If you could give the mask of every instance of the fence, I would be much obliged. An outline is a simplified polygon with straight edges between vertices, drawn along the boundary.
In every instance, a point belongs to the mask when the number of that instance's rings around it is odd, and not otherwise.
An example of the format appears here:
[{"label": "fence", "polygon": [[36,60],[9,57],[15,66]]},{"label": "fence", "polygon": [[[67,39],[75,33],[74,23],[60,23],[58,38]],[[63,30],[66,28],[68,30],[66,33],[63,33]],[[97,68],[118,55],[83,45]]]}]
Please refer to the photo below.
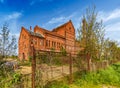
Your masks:
[{"label": "fence", "polygon": [[107,61],[99,62],[94,62],[90,61],[89,55],[82,54],[80,55],[75,54],[67,53],[58,52],[50,51],[34,50],[34,47],[32,47],[32,74],[30,74],[22,76],[20,80],[16,83],[11,83],[13,82],[10,80],[16,80],[14,79],[9,80],[5,82],[1,82],[0,84],[0,88],[32,88],[44,88],[45,85],[50,81],[51,81],[62,78],[63,77],[68,76],[69,78],[68,80],[70,84],[71,82],[72,84],[73,78],[72,74],[77,71],[81,71],[85,70],[94,71],[98,70],[102,68],[106,68],[109,64]]},{"label": "fence", "polygon": [[[47,83],[47,82],[61,78],[67,76],[69,76],[69,80],[68,78],[69,83],[72,83],[73,79],[73,78],[72,74],[77,71],[79,70],[80,71],[86,70],[91,71],[100,70],[98,69],[108,67],[107,66],[105,62],[101,62],[100,66],[98,61],[98,63],[91,62],[89,56],[87,55],[82,54],[80,55],[68,53],[64,54],[61,52],[48,51],[44,51],[40,50],[42,51],[35,51],[35,56],[33,56],[32,63],[32,88],[43,88]],[[99,68],[98,67],[99,65]]]},{"label": "fence", "polygon": [[35,82],[36,86],[35,86],[36,88],[40,86],[44,86],[47,82],[61,78],[65,76],[68,76],[69,74],[69,81],[71,84],[72,80],[72,73],[78,70],[77,69],[75,66],[74,64],[73,66],[73,60],[72,55],[68,53],[64,54],[60,52],[46,51],[36,51],[36,62],[35,60],[36,64],[34,65],[36,65],[34,69],[36,69],[35,72],[36,73]]}]

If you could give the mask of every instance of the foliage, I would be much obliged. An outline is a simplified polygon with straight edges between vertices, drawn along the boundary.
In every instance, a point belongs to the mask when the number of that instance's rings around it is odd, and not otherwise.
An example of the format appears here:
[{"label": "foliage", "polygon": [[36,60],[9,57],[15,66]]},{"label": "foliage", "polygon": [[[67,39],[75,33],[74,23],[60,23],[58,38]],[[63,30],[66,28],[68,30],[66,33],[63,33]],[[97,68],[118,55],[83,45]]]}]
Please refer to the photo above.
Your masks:
[{"label": "foliage", "polygon": [[42,53],[38,53],[36,56],[36,62],[39,64],[44,63],[49,64],[49,60],[50,56],[48,55],[46,54],[48,53],[43,52]]},{"label": "foliage", "polygon": [[9,77],[14,73],[13,66],[11,65],[5,65],[6,62],[4,61],[3,60],[0,64],[1,64],[0,67],[0,80],[1,80],[5,79]]},{"label": "foliage", "polygon": [[16,86],[20,86],[18,85],[21,81],[21,79],[22,75],[18,73],[14,73],[10,76],[12,77],[9,77],[1,82],[1,87],[0,88],[14,88],[12,87],[19,88]]},{"label": "foliage", "polygon": [[105,34],[104,30],[105,32],[104,27],[102,21],[98,22],[97,19],[97,13],[95,9],[95,7],[91,8],[87,8],[86,10],[86,13],[83,17],[82,24],[80,28],[78,30],[78,36],[77,40],[80,41],[81,45],[80,43],[81,47],[85,48],[84,49],[84,54],[89,54],[91,59],[95,60],[95,59],[99,58],[100,60],[102,53],[102,52],[104,48],[103,49],[104,41],[104,34],[105,36],[104,32]]},{"label": "foliage", "polygon": [[19,82],[21,78],[19,77],[22,75],[14,71],[13,66],[12,64],[9,64],[5,61],[1,61],[0,64],[0,86],[1,84],[0,88],[10,88],[13,84],[18,83],[18,80]]},{"label": "foliage", "polygon": [[54,82],[50,82],[46,84],[45,88],[69,88],[69,86],[65,83],[64,82],[52,81]]},{"label": "foliage", "polygon": [[61,46],[60,50],[63,56],[66,56],[67,53],[65,48]]},{"label": "foliage", "polygon": [[96,72],[89,72],[83,71],[74,73],[74,80],[73,84],[68,85],[67,82],[60,81],[56,81],[50,82],[47,84],[46,84],[45,88],[102,88],[102,85],[109,85],[113,86],[120,87],[120,83],[119,85],[120,79],[120,63],[116,63],[118,64],[114,64],[109,67],[108,68],[104,70],[100,70]]},{"label": "foliage", "polygon": [[62,63],[62,62],[61,58],[56,56],[57,57],[52,57],[52,63],[55,65],[61,65]]},{"label": "foliage", "polygon": [[13,55],[9,57],[13,59],[18,59],[18,56],[14,55]]},{"label": "foliage", "polygon": [[117,70],[114,68],[116,68],[115,65],[113,65],[109,67],[105,70],[100,70],[96,72],[87,73],[83,72],[85,73],[78,73],[82,75],[81,76],[79,79],[78,76],[79,76],[77,72],[77,77],[76,75],[77,79],[75,82],[76,85],[81,86],[87,83],[90,84],[96,85],[103,84],[116,86],[120,86],[119,84],[120,80],[120,73],[118,69],[119,69],[120,69],[120,67],[120,65],[116,65],[119,66],[118,68],[117,66]]},{"label": "foliage", "polygon": [[62,63],[62,57],[61,53],[57,53],[53,51],[49,52],[45,52],[39,53],[36,55],[37,60],[36,58],[37,61],[35,61],[39,64],[44,63],[50,65],[61,65]]},{"label": "foliage", "polygon": [[[101,20],[97,18],[97,13],[95,9],[95,7],[94,5],[91,9],[90,7],[86,9],[86,13],[83,16],[82,21],[80,25],[80,28],[78,30],[78,35],[77,40],[79,43],[80,47],[84,48],[78,52],[78,55],[84,54],[87,57],[84,59],[87,59],[88,72],[90,69],[90,61],[94,62],[99,60],[100,61],[104,60],[115,61],[119,60],[120,54],[120,47],[119,47],[117,42],[112,40],[109,40],[109,38],[105,38],[105,28],[102,21],[98,21]],[[79,58],[75,60],[80,61]],[[78,66],[80,66],[79,64],[81,64],[82,63],[78,63],[78,64]]]}]

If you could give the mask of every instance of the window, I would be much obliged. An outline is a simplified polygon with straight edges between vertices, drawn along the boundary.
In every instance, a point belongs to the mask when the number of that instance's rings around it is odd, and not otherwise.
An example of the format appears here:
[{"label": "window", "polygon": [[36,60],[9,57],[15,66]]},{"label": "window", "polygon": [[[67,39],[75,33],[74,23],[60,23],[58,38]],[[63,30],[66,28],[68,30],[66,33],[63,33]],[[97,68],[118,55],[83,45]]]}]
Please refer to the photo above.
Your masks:
[{"label": "window", "polygon": [[69,31],[71,31],[71,27],[69,27]]},{"label": "window", "polygon": [[59,43],[57,41],[57,48],[59,48]]},{"label": "window", "polygon": [[52,40],[52,47],[54,47],[54,42]]},{"label": "window", "polygon": [[50,46],[50,39],[49,41],[49,48]]},{"label": "window", "polygon": [[37,41],[36,40],[34,41],[35,45],[37,45]]},{"label": "window", "polygon": [[60,48],[60,43],[58,43],[58,48]]},{"label": "window", "polygon": [[56,47],[56,42],[54,42],[54,47]]},{"label": "window", "polygon": [[40,45],[43,46],[44,46],[44,40],[40,40]]},{"label": "window", "polygon": [[26,45],[24,45],[24,48],[26,48]]},{"label": "window", "polygon": [[24,36],[24,39],[26,39],[26,36]]},{"label": "window", "polygon": [[46,40],[46,46],[48,46],[48,40]]}]

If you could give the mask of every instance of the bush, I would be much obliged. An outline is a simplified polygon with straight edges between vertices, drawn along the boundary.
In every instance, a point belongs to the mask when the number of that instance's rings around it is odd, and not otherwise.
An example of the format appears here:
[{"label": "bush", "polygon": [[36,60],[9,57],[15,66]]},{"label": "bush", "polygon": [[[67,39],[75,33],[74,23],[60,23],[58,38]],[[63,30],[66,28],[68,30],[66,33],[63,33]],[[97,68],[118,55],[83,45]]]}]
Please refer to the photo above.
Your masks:
[{"label": "bush", "polygon": [[84,72],[79,73],[79,75],[77,72],[77,77],[75,73],[75,79],[78,79],[74,82],[78,85],[81,86],[82,85],[86,85],[86,83],[91,84],[97,85],[101,84],[105,84],[117,86],[120,86],[119,84],[120,80],[120,69],[119,71],[120,67],[117,67],[117,71],[115,65],[113,65],[109,67],[105,70],[100,70],[96,72],[92,72],[88,73]]},{"label": "bush", "polygon": [[63,82],[54,81],[47,83],[45,86],[45,88],[69,88],[69,86],[65,83]]},{"label": "bush", "polygon": [[65,82],[60,81],[56,81],[50,82],[45,85],[45,88],[102,88],[103,83],[105,85],[109,85],[113,86],[120,87],[120,83],[119,85],[120,79],[120,67],[118,63],[116,68],[116,64],[113,64],[113,65],[104,70],[100,70],[96,72],[89,72],[83,71],[74,73],[74,80],[72,85],[69,85]]}]

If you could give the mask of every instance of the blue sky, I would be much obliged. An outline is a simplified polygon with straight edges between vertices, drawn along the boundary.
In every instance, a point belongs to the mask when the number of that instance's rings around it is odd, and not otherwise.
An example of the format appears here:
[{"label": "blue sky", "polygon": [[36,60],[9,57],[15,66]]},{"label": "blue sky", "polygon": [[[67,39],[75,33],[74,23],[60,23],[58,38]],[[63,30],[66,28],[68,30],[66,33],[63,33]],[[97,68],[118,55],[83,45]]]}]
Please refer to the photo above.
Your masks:
[{"label": "blue sky", "polygon": [[28,29],[29,29],[30,26],[32,26],[32,29],[35,25],[39,25],[41,27],[51,30],[59,25],[60,25],[70,20],[71,19],[76,29],[80,27],[79,26],[81,19],[82,15],[84,14],[87,7],[93,5],[93,4],[96,5],[96,9],[98,13],[98,18],[103,20],[105,26],[106,32],[106,37],[108,37],[111,39],[116,40],[120,42],[120,0],[0,0],[0,26],[2,26],[4,22],[7,22],[9,24],[9,28],[11,32],[11,34],[15,34],[17,37],[18,39],[21,28],[21,26],[23,26]]}]

